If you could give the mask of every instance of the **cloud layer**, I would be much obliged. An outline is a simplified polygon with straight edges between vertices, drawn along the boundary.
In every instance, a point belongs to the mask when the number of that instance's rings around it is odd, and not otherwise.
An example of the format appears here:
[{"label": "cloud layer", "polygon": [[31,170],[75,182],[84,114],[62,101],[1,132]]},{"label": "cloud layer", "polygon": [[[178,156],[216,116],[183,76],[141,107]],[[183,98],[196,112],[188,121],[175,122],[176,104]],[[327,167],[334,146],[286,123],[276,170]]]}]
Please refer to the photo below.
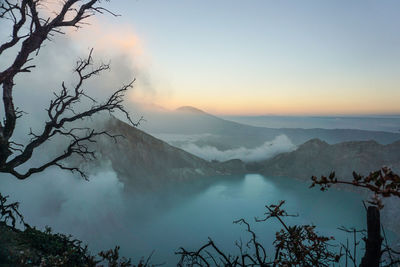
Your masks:
[{"label": "cloud layer", "polygon": [[213,160],[224,161],[232,159],[240,159],[247,162],[264,160],[272,157],[280,153],[284,152],[293,151],[296,147],[290,140],[287,136],[283,135],[278,135],[275,139],[271,141],[267,141],[259,147],[249,149],[249,148],[242,147],[235,149],[231,149],[222,151],[213,146],[199,146],[193,143],[188,143],[181,146],[181,148],[195,155],[207,160]]}]

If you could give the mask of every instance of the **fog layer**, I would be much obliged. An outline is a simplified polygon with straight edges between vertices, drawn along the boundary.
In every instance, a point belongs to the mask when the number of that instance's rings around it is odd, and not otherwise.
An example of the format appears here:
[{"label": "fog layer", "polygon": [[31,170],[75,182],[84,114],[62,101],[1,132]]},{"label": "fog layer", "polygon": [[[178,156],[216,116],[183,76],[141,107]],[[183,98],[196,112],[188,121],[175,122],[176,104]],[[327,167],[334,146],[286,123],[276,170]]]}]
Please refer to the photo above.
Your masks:
[{"label": "fog layer", "polygon": [[257,161],[264,160],[272,157],[280,153],[285,152],[293,151],[296,147],[290,140],[286,135],[280,135],[271,141],[267,141],[260,146],[252,149],[243,147],[237,148],[236,149],[220,150],[216,147],[208,145],[200,146],[194,143],[187,142],[179,147],[195,155],[207,160],[211,160],[226,161],[232,159],[240,159],[246,162]]}]

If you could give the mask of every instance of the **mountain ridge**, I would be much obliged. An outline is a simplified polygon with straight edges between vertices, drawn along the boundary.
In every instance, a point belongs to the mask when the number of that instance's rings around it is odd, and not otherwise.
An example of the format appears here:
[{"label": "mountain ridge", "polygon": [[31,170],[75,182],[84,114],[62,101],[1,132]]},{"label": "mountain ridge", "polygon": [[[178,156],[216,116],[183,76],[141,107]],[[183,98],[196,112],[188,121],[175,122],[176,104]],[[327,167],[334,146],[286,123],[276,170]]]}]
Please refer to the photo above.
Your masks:
[{"label": "mountain ridge", "polygon": [[108,137],[102,136],[95,144],[91,144],[96,152],[97,158],[96,162],[100,165],[102,161],[109,161],[112,167],[117,174],[120,180],[125,184],[128,189],[133,189],[137,191],[157,190],[176,183],[197,181],[200,178],[230,175],[238,173],[243,173],[245,170],[244,163],[237,160],[232,160],[225,162],[209,162],[179,148],[172,146],[161,140],[111,116],[111,117],[101,122],[96,122],[96,127],[106,131],[113,135],[123,135],[116,142]]},{"label": "mountain ridge", "polygon": [[[300,145],[314,138],[318,138],[330,144],[332,144],[349,141],[361,141],[374,140],[382,144],[389,144],[394,142],[400,140],[400,133],[380,131],[373,131],[353,129],[332,129],[314,128],[310,129],[296,128],[272,128],[249,125],[232,121],[213,115],[194,107],[188,106],[183,106],[172,112],[161,112],[152,114],[148,119],[144,116],[147,120],[143,129],[147,132],[153,134],[166,134],[205,135],[196,141],[196,145],[201,146],[210,145],[222,150],[235,149],[242,146],[250,149],[258,147],[267,141],[271,141],[280,135],[285,135],[296,145]],[[171,145],[179,146],[178,142]]]},{"label": "mountain ridge", "polygon": [[356,171],[364,175],[381,168],[383,166],[391,167],[395,171],[400,171],[400,140],[389,144],[383,145],[373,140],[363,141],[351,141],[334,144],[329,144],[319,139],[312,139],[299,146],[295,151],[280,154],[270,159],[262,161],[257,163],[258,169],[262,174],[269,176],[282,176],[293,177],[303,179],[308,179],[313,175],[328,175],[331,171],[335,171],[338,177],[344,178],[348,177],[352,178],[352,171]]},{"label": "mountain ridge", "polygon": [[188,112],[200,114],[206,114],[211,115],[206,112],[202,110],[192,106],[181,106],[174,110],[182,112]]}]

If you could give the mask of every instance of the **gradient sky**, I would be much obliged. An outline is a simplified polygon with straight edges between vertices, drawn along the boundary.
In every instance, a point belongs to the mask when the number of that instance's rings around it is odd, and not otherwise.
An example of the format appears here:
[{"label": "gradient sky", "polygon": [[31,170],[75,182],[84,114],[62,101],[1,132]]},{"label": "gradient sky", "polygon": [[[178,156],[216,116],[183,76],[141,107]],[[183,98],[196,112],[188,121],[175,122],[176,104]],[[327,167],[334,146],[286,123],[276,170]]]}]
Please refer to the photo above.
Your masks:
[{"label": "gradient sky", "polygon": [[124,50],[136,64],[146,70],[151,78],[154,91],[150,97],[135,95],[139,99],[172,109],[184,105],[190,105],[218,114],[311,114],[315,115],[362,114],[400,114],[400,28],[400,1],[337,0],[333,1],[309,0],[296,1],[240,0],[145,0],[130,1],[112,1],[106,6],[123,16],[116,18],[106,15],[97,17],[97,45],[109,46],[117,50]]}]

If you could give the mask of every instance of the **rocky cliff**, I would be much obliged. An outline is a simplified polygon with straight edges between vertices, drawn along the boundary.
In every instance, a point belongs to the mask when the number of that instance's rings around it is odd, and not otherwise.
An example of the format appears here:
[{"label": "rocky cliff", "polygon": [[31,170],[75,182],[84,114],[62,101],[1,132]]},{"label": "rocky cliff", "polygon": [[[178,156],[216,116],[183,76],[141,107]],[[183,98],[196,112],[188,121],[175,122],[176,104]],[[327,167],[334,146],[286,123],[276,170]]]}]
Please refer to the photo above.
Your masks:
[{"label": "rocky cliff", "polygon": [[299,146],[295,151],[278,155],[268,160],[254,164],[250,164],[249,167],[260,172],[265,175],[272,176],[284,176],[293,177],[301,179],[309,179],[313,175],[328,175],[331,171],[335,171],[338,177],[345,179],[352,179],[352,172],[355,171],[365,175],[372,171],[378,170],[383,166],[391,167],[395,171],[400,171],[400,142],[384,145],[378,143],[374,141],[359,141],[345,142],[331,145],[318,139],[313,139]]},{"label": "rocky cliff", "polygon": [[236,160],[221,163],[217,162],[209,162],[178,148],[172,146],[136,128],[111,116],[109,119],[96,123],[96,127],[100,129],[105,130],[114,135],[120,135],[116,143],[114,139],[104,136],[100,138],[93,149],[97,152],[97,165],[105,161],[109,161],[121,180],[128,189],[142,190],[152,190],[161,189],[167,186],[173,186],[180,183],[196,181],[202,178],[240,173],[244,173],[245,169],[244,164],[240,161]]}]

